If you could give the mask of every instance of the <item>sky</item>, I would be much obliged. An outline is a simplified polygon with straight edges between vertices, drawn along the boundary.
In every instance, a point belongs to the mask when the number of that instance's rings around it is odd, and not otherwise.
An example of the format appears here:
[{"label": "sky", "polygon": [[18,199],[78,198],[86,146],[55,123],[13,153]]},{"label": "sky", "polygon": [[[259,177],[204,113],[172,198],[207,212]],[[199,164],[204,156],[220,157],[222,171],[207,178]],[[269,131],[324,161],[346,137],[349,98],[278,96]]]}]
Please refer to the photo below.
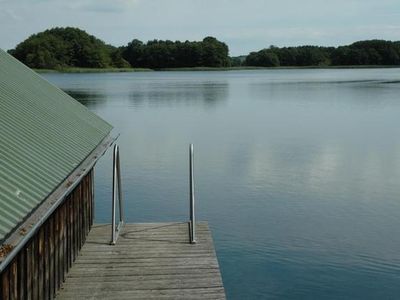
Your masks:
[{"label": "sky", "polygon": [[0,0],[0,48],[5,50],[13,48],[19,43],[31,35],[49,28],[71,26],[80,28],[114,46],[124,45],[135,38],[145,41],[155,39],[186,40],[200,40],[207,36],[213,36],[228,44],[231,56],[242,55],[274,45],[279,46],[317,45],[326,46],[346,45],[358,40],[375,39],[400,40],[400,0],[249,0],[245,1],[241,0]]}]

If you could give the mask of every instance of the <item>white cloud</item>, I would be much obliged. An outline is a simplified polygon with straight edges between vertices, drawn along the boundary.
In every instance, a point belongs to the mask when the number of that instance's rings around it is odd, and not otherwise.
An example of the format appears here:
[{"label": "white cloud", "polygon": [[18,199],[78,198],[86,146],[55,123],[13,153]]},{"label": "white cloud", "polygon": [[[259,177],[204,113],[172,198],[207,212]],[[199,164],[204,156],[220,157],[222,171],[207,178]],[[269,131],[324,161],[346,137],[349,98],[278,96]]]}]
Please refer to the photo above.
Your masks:
[{"label": "white cloud", "polygon": [[80,10],[85,11],[97,13],[121,13],[134,7],[140,0],[116,0],[112,1],[106,0],[87,0],[85,1],[72,1],[67,2],[70,7],[76,10]]},{"label": "white cloud", "polygon": [[359,39],[380,38],[400,40],[400,2],[392,0],[339,0],[335,1],[307,0],[302,1],[286,0],[277,1],[267,0],[250,0],[245,2],[237,0],[119,0],[35,0],[0,0],[0,48],[11,48],[31,34],[54,26],[74,26],[79,27],[114,45],[124,45],[135,37],[146,41],[154,38],[188,40],[199,39],[210,34],[227,42],[233,55],[243,54],[271,45],[289,45],[308,44],[335,45],[352,42]]}]

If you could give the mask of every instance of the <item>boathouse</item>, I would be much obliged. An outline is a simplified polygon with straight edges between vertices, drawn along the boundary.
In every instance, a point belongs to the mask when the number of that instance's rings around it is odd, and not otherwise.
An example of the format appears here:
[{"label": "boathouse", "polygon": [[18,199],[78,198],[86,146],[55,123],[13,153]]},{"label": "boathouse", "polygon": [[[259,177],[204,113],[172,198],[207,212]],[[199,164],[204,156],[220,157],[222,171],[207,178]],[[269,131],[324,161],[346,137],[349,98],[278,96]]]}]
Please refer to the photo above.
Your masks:
[{"label": "boathouse", "polygon": [[113,141],[109,134],[113,127],[85,107],[5,52],[0,49],[0,299],[52,299],[61,285],[84,243],[93,223],[93,167]]}]

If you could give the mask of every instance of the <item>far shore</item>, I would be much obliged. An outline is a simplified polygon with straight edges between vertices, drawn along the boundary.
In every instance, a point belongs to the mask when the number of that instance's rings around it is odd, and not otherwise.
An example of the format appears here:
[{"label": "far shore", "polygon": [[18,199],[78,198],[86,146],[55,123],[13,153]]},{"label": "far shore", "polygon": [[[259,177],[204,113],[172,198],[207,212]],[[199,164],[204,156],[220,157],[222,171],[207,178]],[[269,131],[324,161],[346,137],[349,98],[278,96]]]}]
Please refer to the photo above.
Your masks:
[{"label": "far shore", "polygon": [[394,68],[400,68],[400,65],[352,65],[350,66],[291,66],[269,67],[254,67],[250,66],[228,67],[193,67],[171,68],[154,69],[146,68],[83,68],[71,67],[55,69],[33,69],[39,73],[112,73],[135,72],[142,72],[165,71],[223,71],[246,70],[274,70],[297,69],[371,69]]},{"label": "far shore", "polygon": [[34,70],[39,73],[112,73],[131,72],[146,72],[153,71],[152,69],[144,68],[89,68],[69,67],[65,67],[67,68],[47,69],[39,69],[35,68]]}]

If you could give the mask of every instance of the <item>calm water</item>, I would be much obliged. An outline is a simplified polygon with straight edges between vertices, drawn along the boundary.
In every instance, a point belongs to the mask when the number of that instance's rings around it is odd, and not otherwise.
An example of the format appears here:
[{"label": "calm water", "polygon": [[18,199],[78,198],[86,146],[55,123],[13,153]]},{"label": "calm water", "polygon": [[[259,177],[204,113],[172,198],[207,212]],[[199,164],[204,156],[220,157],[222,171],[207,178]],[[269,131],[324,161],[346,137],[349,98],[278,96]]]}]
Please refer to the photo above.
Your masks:
[{"label": "calm water", "polygon": [[[363,70],[286,70],[211,72],[166,72],[111,74],[45,74],[46,78],[68,92],[112,124],[121,135],[120,139],[127,220],[133,222],[186,220],[188,213],[188,143],[194,143],[196,155],[195,170],[199,219],[208,220],[212,229],[228,299],[400,299],[400,69],[368,69]],[[109,153],[96,168],[96,218],[98,222],[110,222],[111,177],[111,157]]]}]

